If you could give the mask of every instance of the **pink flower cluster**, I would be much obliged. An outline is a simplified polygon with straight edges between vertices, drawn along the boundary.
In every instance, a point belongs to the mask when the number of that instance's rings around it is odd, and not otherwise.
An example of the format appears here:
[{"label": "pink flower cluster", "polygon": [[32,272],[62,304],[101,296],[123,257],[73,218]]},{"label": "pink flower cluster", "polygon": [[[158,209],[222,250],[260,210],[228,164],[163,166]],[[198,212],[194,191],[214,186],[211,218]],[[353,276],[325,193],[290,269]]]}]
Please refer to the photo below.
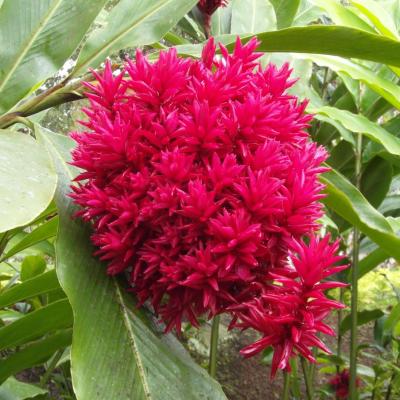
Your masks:
[{"label": "pink flower cluster", "polygon": [[[198,317],[205,314],[210,317],[226,311],[234,314],[234,324],[243,328],[254,327],[264,335],[264,339],[243,352],[250,355],[269,345],[275,346],[275,367],[288,368],[288,358],[297,352],[311,360],[310,346],[323,347],[315,332],[333,333],[321,322],[325,315],[339,304],[325,298],[322,291],[340,284],[319,282],[339,269],[331,266],[339,259],[334,256],[338,245],[329,246],[327,238],[319,242],[313,234],[319,227],[317,220],[322,214],[320,202],[322,186],[317,176],[326,169],[320,165],[326,158],[325,150],[310,141],[306,129],[312,117],[304,113],[306,102],[299,103],[296,97],[286,92],[296,81],[289,78],[291,72],[287,64],[279,69],[270,63],[264,70],[258,62],[257,41],[253,38],[245,46],[238,40],[231,56],[224,46],[220,46],[221,55],[217,56],[213,39],[207,43],[200,60],[179,58],[173,48],[161,53],[157,61],[151,64],[138,50],[135,61],[129,60],[123,71],[114,76],[108,62],[103,74],[94,73],[98,84],[88,84],[87,132],[71,134],[78,146],[73,150],[73,165],[83,170],[73,188],[72,197],[81,208],[78,215],[93,225],[92,241],[98,248],[97,255],[108,263],[108,274],[129,272],[130,282],[141,304],[149,300],[170,330],[175,327],[179,332],[184,318],[198,327]],[[301,240],[309,236],[309,246]]]}]

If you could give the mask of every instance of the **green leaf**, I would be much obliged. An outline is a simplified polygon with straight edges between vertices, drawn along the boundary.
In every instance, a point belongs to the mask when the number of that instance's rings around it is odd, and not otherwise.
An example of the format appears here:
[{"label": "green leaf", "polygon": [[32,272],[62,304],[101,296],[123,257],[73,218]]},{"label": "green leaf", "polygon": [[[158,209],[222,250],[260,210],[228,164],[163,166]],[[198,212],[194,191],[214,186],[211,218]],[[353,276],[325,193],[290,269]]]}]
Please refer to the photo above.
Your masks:
[{"label": "green leaf", "polygon": [[277,28],[280,29],[286,28],[291,26],[300,5],[300,0],[271,0],[272,5],[274,6],[277,22]]},{"label": "green leaf", "polygon": [[318,65],[328,67],[336,72],[340,72],[364,83],[370,88],[384,98],[395,107],[400,108],[400,87],[394,83],[382,77],[373,71],[356,63],[336,57],[309,55],[306,58],[310,59]]},{"label": "green leaf", "polygon": [[311,112],[315,112],[326,116],[340,123],[345,128],[354,133],[362,133],[370,139],[384,146],[388,152],[397,156],[400,156],[400,139],[390,133],[376,123],[369,120],[361,114],[354,114],[348,111],[332,107],[325,106],[314,110],[310,110]]},{"label": "green leaf", "polygon": [[7,130],[0,130],[0,233],[17,227],[26,225],[33,221],[39,214],[45,210],[52,200],[56,187],[57,177],[47,151],[28,135]]},{"label": "green leaf", "polygon": [[[390,256],[380,248],[377,248],[369,253],[367,256],[360,260],[358,267],[358,276],[357,280],[361,278],[380,264],[384,262]],[[349,270],[347,274],[347,282],[351,282],[351,270]]]},{"label": "green leaf", "polygon": [[343,218],[358,228],[385,251],[396,259],[400,259],[400,238],[393,231],[390,225],[383,215],[370,205],[363,195],[345,177],[335,170],[326,173],[321,177],[321,181],[326,184],[326,191],[328,195],[323,202]]},{"label": "green leaf", "polygon": [[384,35],[393,39],[398,39],[399,37],[396,26],[393,19],[383,6],[376,1],[366,0],[350,0],[352,5],[353,5],[373,23],[380,32]]},{"label": "green leaf", "polygon": [[137,0],[121,0],[114,7],[108,15],[104,24],[90,34],[83,46],[78,58],[74,73],[75,76],[85,71],[90,67],[97,67],[108,56],[124,47],[150,44],[157,41],[163,37],[197,2],[196,0],[153,0],[149,1]]},{"label": "green leaf", "polygon": [[84,36],[91,23],[103,7],[105,0],[34,0],[5,0],[0,12],[0,43],[6,44],[0,53],[0,114],[8,110],[23,97],[40,81],[57,71],[74,51]]},{"label": "green leaf", "polygon": [[312,0],[312,3],[326,10],[329,15],[336,24],[355,28],[363,30],[371,33],[375,33],[374,29],[348,7],[344,6],[339,2],[335,0]]},{"label": "green leaf", "polygon": [[267,0],[250,0],[246,1],[240,0],[232,0],[232,7],[231,33],[237,34],[256,33],[268,31],[276,29],[276,18],[274,9],[271,3]]},{"label": "green leaf", "polygon": [[43,273],[46,268],[46,262],[42,255],[30,255],[25,257],[21,265],[21,271],[20,273],[21,281],[25,281]]},{"label": "green leaf", "polygon": [[35,311],[27,314],[23,317],[8,325],[0,328],[0,350],[11,347],[23,344],[35,339],[42,335],[58,329],[67,328],[71,326],[73,321],[72,311],[70,306],[68,300],[64,299],[50,304]]},{"label": "green leaf", "polygon": [[211,31],[213,36],[217,36],[225,34],[229,34],[231,31],[232,6],[231,0],[226,7],[219,7],[213,14],[211,20]]},{"label": "green leaf", "polygon": [[25,236],[17,243],[13,247],[8,250],[0,260],[0,262],[36,244],[55,236],[57,231],[58,223],[58,217],[54,217],[44,223],[40,225]]},{"label": "green leaf", "polygon": [[391,334],[393,331],[397,323],[399,322],[400,318],[400,304],[396,304],[392,309],[390,313],[387,317],[384,323],[383,327],[384,331],[385,331]]},{"label": "green leaf", "polygon": [[11,305],[24,300],[56,290],[60,289],[60,287],[56,274],[55,270],[51,270],[26,281],[1,292],[0,295],[0,309]]},{"label": "green leaf", "polygon": [[368,164],[362,174],[360,186],[361,191],[368,201],[376,208],[380,205],[385,198],[390,186],[392,180],[393,170],[392,164],[388,161],[379,157],[374,157]]},{"label": "green leaf", "polygon": [[18,381],[18,380],[13,377],[9,377],[0,387],[0,400],[23,400],[47,393],[47,391],[34,385]]},{"label": "green leaf", "polygon": [[[384,315],[384,314],[381,310],[377,309],[373,310],[366,310],[359,312],[357,312],[357,326],[360,326],[369,322],[376,320]],[[347,315],[342,321],[340,325],[340,333],[342,334],[349,330],[350,330],[351,324],[351,316]]]},{"label": "green leaf", "polygon": [[294,27],[272,32],[267,32],[256,35],[261,42],[259,49],[257,50],[267,52],[286,52],[309,53],[335,55],[347,58],[357,58],[395,66],[400,66],[400,42],[389,38],[352,28],[340,26],[332,26],[314,25],[316,26],[298,27]]},{"label": "green leaf", "polygon": [[57,271],[61,284],[69,299],[74,311],[74,336],[71,353],[72,375],[75,392],[79,400],[96,398],[99,391],[105,399],[148,399],[163,400],[210,399],[221,400],[226,398],[217,382],[211,379],[205,371],[193,362],[173,336],[160,334],[142,310],[137,309],[134,298],[116,278],[107,276],[105,265],[93,257],[93,249],[90,243],[89,226],[76,219],[71,218],[74,208],[67,194],[74,174],[68,166],[72,141],[66,137],[43,131],[43,137],[47,142],[59,172],[59,186],[56,199],[59,210],[60,228],[56,244],[57,262]]},{"label": "green leaf", "polygon": [[0,384],[10,376],[22,370],[41,364],[46,361],[58,350],[66,347],[71,344],[72,334],[72,330],[68,329],[55,334],[50,335],[43,339],[35,342],[26,346],[22,349],[12,354],[6,358],[3,358],[0,364]]}]

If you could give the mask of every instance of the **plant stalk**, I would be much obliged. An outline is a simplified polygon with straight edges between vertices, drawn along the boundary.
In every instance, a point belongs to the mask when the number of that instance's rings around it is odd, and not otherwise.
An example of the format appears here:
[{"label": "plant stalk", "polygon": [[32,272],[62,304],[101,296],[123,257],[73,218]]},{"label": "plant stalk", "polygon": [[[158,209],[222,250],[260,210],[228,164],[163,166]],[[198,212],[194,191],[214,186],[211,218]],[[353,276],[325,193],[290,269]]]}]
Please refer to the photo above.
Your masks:
[{"label": "plant stalk", "polygon": [[61,358],[64,352],[64,349],[60,349],[54,356],[49,366],[46,370],[44,374],[41,378],[40,381],[39,386],[43,388],[45,387],[48,381],[51,374],[56,367],[58,362]]},{"label": "plant stalk", "polygon": [[217,362],[218,342],[219,331],[220,315],[215,315],[212,322],[211,335],[210,343],[209,364],[209,373],[212,378],[216,377],[217,366]]},{"label": "plant stalk", "polygon": [[301,364],[303,372],[305,383],[306,388],[307,400],[312,400],[313,398],[313,390],[311,378],[306,360],[303,358],[301,358]]},{"label": "plant stalk", "polygon": [[[351,327],[350,350],[350,377],[349,388],[350,400],[358,400],[358,392],[356,383],[357,375],[357,314],[358,292],[358,274],[359,252],[360,231],[354,226],[353,233],[353,247],[352,262],[351,285]],[[355,157],[355,187],[360,188],[361,168],[362,144],[362,135],[358,132],[357,137]]]},{"label": "plant stalk", "polygon": [[286,371],[283,371],[284,381],[283,392],[282,396],[282,400],[289,400],[290,384],[290,373]]}]

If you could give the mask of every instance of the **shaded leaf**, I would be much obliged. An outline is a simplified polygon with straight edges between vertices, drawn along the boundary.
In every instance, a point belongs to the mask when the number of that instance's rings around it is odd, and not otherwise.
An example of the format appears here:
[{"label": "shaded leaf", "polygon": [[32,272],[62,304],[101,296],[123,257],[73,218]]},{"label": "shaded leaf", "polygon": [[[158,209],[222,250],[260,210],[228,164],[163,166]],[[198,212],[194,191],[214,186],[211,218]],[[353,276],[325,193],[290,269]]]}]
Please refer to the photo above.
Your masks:
[{"label": "shaded leaf", "polygon": [[47,390],[42,389],[37,386],[19,381],[13,377],[11,377],[1,384],[0,389],[0,400],[23,400],[34,397],[41,394],[46,394]]},{"label": "shaded leaf", "polygon": [[1,292],[0,295],[0,308],[4,308],[17,302],[21,301],[56,290],[60,289],[60,287],[56,274],[55,270],[51,270],[26,281]]},{"label": "shaded leaf", "polygon": [[71,307],[69,304],[68,300],[64,299],[50,304],[26,315],[23,317],[8,325],[0,328],[0,350],[3,349],[23,344],[35,339],[42,335],[58,329],[66,328],[71,326],[73,319]]},{"label": "shaded leaf", "polygon": [[50,335],[45,338],[28,345],[22,349],[12,354],[6,358],[4,358],[0,364],[0,384],[10,376],[22,370],[33,367],[46,361],[58,350],[66,347],[71,344],[72,336],[72,330],[68,329],[55,334]]},{"label": "shaded leaf", "polygon": [[326,190],[328,196],[324,199],[324,203],[342,217],[358,228],[385,251],[400,260],[400,238],[393,231],[390,225],[383,215],[379,213],[351,183],[337,171],[333,170],[326,173],[321,177],[321,181],[327,185]]},{"label": "shaded leaf", "polygon": [[380,205],[385,198],[390,186],[392,180],[393,170],[391,163],[383,158],[375,157],[368,164],[362,174],[360,186],[361,191],[368,201],[376,208]]},{"label": "shaded leaf", "polygon": [[[384,314],[381,310],[377,309],[373,310],[366,310],[358,312],[357,313],[357,326],[360,326],[367,323],[378,319],[384,315]],[[342,321],[340,325],[340,333],[342,334],[349,330],[350,330],[351,324],[351,316],[347,315]]]}]

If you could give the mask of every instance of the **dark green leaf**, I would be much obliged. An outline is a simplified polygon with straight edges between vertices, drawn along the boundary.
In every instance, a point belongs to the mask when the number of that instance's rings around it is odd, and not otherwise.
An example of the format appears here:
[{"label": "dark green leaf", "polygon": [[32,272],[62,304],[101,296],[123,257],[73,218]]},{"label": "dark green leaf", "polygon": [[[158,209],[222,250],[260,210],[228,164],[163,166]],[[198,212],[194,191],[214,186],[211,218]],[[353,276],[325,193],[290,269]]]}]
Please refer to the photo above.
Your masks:
[{"label": "dark green leaf", "polygon": [[[377,309],[373,310],[365,310],[357,313],[357,326],[360,326],[369,322],[376,320],[384,315],[384,314],[381,310]],[[347,315],[342,321],[340,327],[340,333],[342,334],[349,330],[350,330],[351,319],[351,315]]]},{"label": "dark green leaf", "polygon": [[327,185],[326,190],[328,196],[324,199],[324,203],[342,217],[358,228],[385,251],[400,260],[400,239],[394,232],[387,220],[376,209],[372,207],[361,193],[348,180],[335,170],[333,170],[324,174],[321,180]]},{"label": "dark green leaf", "polygon": [[12,323],[4,327],[0,328],[0,349],[8,348],[26,343],[39,337],[40,336],[58,329],[66,328],[71,326],[73,321],[72,310],[67,299],[52,303],[51,304],[28,314]]},{"label": "dark green leaf", "polygon": [[389,190],[392,179],[393,169],[390,162],[380,157],[374,157],[368,164],[362,173],[361,182],[361,191],[368,201],[376,208],[381,204]]},{"label": "dark green leaf", "polygon": [[70,329],[51,335],[50,335],[43,339],[28,345],[18,351],[3,359],[0,364],[0,384],[10,376],[22,370],[33,367],[46,361],[58,350],[66,347],[71,344],[72,334],[72,330]]},{"label": "dark green leaf", "polygon": [[61,289],[54,269],[43,274],[37,276],[31,279],[19,284],[15,285],[9,289],[5,290],[0,293],[0,309],[11,305],[24,300],[56,290]]}]

